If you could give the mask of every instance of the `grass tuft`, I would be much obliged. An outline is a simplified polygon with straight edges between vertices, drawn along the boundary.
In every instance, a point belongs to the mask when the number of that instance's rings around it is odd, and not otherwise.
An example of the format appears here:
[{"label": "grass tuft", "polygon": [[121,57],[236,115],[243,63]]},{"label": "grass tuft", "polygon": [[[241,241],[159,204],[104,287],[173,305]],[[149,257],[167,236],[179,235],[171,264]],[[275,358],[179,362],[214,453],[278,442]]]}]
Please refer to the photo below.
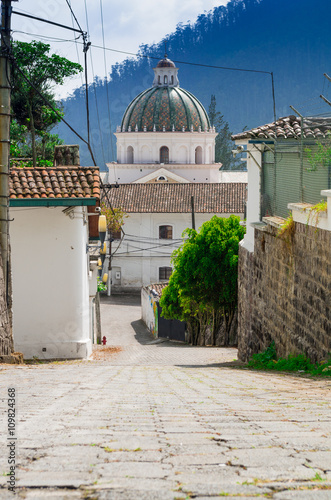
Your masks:
[{"label": "grass tuft", "polygon": [[276,352],[275,343],[274,340],[265,351],[260,353],[254,354],[248,362],[248,367],[259,370],[272,370],[279,371],[300,372],[316,376],[331,377],[331,354],[328,359],[322,362],[314,364],[308,357],[302,354],[296,356],[290,355],[286,358],[278,358]]}]

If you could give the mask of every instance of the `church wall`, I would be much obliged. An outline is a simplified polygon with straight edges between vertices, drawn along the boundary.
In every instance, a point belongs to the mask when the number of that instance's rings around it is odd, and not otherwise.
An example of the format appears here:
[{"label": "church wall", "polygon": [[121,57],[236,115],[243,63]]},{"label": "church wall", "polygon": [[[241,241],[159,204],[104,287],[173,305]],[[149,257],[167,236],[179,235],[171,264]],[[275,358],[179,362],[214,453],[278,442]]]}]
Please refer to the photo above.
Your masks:
[{"label": "church wall", "polygon": [[[134,163],[142,163],[146,162],[155,163],[160,161],[160,148],[166,145],[169,149],[169,161],[175,163],[180,163],[195,164],[195,150],[199,145],[202,149],[202,164],[210,164],[214,163],[215,159],[213,152],[216,133],[210,132],[187,132],[125,132],[123,133],[119,132],[115,134],[117,139],[117,159],[118,163],[127,163],[126,155],[127,149],[131,145],[134,150]],[[185,156],[182,148],[186,149]],[[146,158],[147,151],[149,151],[149,156]]]},{"label": "church wall", "polygon": [[[219,164],[209,165],[204,165],[166,164],[161,167],[163,167],[172,173],[178,175],[191,182],[199,182],[204,183],[212,182],[216,183],[220,182],[220,177]],[[160,164],[147,164],[132,164],[108,164],[109,171],[108,178],[109,182],[114,182],[116,181],[121,184],[134,182],[148,174],[155,172],[161,168]],[[115,177],[115,170],[116,172],[116,180]],[[106,178],[105,182],[108,182]]]}]

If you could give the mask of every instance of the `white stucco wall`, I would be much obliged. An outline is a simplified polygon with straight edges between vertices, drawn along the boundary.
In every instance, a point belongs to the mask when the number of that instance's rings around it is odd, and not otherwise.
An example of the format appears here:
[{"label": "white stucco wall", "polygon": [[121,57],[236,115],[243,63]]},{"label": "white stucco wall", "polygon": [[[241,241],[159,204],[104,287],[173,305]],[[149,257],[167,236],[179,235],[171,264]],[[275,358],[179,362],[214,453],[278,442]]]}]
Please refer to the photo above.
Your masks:
[{"label": "white stucco wall", "polygon": [[321,190],[321,196],[327,198],[327,210],[318,212],[312,211],[310,210],[313,205],[306,203],[289,203],[288,207],[292,212],[293,220],[297,222],[315,227],[317,231],[317,229],[322,229],[326,231],[331,231],[331,190]]},{"label": "white stucco wall", "polygon": [[13,288],[13,330],[15,350],[22,352],[27,359],[36,356],[41,359],[64,358],[87,358],[91,353],[92,345],[90,336],[88,259],[86,248],[88,241],[87,223],[84,226],[83,215],[85,208],[77,206],[74,210],[75,218],[71,219],[62,212],[65,207],[48,208],[44,207],[12,208],[9,216],[15,220],[10,224],[12,258]]},{"label": "white stucco wall", "polygon": [[247,180],[248,184],[247,191],[246,231],[245,236],[241,243],[248,251],[254,251],[254,228],[250,225],[260,221],[261,211],[260,202],[261,204],[261,177],[262,155],[260,148],[261,146],[257,145],[257,146],[249,144],[245,141],[236,141],[237,145],[245,145],[250,154],[247,154]]},{"label": "white stucco wall", "polygon": [[[126,219],[124,228],[126,235],[120,247],[115,254],[112,260],[112,292],[127,290],[140,290],[141,287],[154,283],[160,282],[159,275],[159,268],[165,266],[171,266],[170,261],[172,252],[182,243],[182,234],[185,229],[192,226],[192,222],[191,213],[182,214],[178,213],[168,214],[147,213],[145,214],[129,214],[128,220]],[[171,225],[173,228],[173,240],[159,240],[159,225]],[[211,219],[213,215],[228,217],[230,215],[218,214],[195,214],[196,230],[205,222]],[[112,243],[112,251],[114,251],[118,245],[118,240]],[[120,280],[115,280],[115,271],[120,273]],[[142,248],[146,249],[143,252],[137,251]]]},{"label": "white stucco wall", "polygon": [[247,183],[248,181],[248,175],[247,171],[219,171],[219,182],[222,183]]},{"label": "white stucco wall", "polygon": [[113,183],[117,181],[119,184],[135,182],[140,178],[158,171],[162,167],[166,168],[168,171],[181,177],[190,182],[197,182],[204,183],[208,182],[215,183],[219,182],[219,164],[206,165],[202,164],[192,164],[194,165],[184,164],[133,164],[115,164],[117,165],[111,164],[107,164],[109,172],[105,182]]}]

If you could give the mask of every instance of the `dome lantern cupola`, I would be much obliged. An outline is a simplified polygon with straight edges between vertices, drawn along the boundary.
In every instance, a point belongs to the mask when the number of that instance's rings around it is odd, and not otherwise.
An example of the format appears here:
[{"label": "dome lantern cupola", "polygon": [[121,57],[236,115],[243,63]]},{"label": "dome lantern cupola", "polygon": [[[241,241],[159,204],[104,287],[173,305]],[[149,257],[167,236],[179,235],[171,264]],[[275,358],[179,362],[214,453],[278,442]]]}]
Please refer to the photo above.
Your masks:
[{"label": "dome lantern cupola", "polygon": [[154,74],[155,74],[153,83],[153,87],[179,87],[179,82],[177,74],[179,69],[175,65],[168,57],[165,52],[164,58],[159,61],[157,65],[154,69]]}]

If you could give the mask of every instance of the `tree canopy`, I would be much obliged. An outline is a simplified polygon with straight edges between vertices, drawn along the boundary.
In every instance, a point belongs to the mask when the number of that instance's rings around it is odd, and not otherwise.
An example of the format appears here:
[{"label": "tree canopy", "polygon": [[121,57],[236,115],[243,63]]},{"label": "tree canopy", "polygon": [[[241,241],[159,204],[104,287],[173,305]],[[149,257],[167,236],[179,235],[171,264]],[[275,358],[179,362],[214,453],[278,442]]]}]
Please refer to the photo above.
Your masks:
[{"label": "tree canopy", "polygon": [[[13,115],[18,125],[26,128],[21,130],[21,136],[24,131],[31,135],[31,149],[34,168],[37,161],[37,153],[36,136],[38,136],[42,144],[41,150],[45,157],[46,142],[55,138],[49,135],[54,125],[59,122],[62,112],[56,102],[54,92],[54,86],[63,84],[65,79],[78,73],[83,69],[80,65],[56,54],[50,54],[50,45],[35,40],[30,43],[15,41],[12,45],[12,51],[13,61],[11,73],[12,87],[12,100],[11,100]],[[45,99],[50,103],[57,113],[45,103]]]},{"label": "tree canopy", "polygon": [[224,118],[220,111],[217,111],[216,99],[215,95],[211,95],[211,101],[208,109],[208,113],[211,124],[211,126],[215,126],[216,132],[218,132],[215,141],[215,163],[222,163],[222,170],[240,170],[244,168],[238,159],[234,158],[232,154],[233,142],[231,139],[232,132],[230,131],[228,122]]},{"label": "tree canopy", "polygon": [[239,241],[243,238],[245,231],[244,227],[240,224],[240,218],[236,216],[225,218],[214,216],[211,220],[203,224],[198,232],[193,229],[188,229],[183,233],[187,238],[178,250],[174,252],[172,262],[174,269],[169,281],[169,285],[165,288],[160,301],[163,316],[167,318],[174,318],[187,321],[191,335],[191,342],[203,344],[207,327],[212,328],[212,343],[214,343],[216,334],[222,320],[228,333],[229,332],[237,303],[237,274]]}]

